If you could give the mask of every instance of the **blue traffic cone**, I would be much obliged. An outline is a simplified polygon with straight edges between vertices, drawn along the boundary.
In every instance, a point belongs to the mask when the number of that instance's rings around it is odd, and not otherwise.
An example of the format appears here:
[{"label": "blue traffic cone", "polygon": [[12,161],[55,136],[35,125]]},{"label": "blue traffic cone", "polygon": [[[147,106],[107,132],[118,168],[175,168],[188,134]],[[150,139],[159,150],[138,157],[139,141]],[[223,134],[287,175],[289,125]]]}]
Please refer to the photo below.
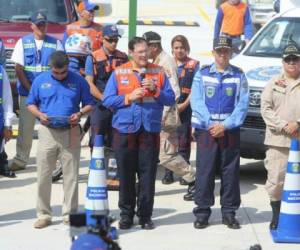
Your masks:
[{"label": "blue traffic cone", "polygon": [[96,225],[98,221],[94,218],[92,218],[92,215],[108,215],[109,210],[108,205],[108,198],[106,178],[106,174],[104,157],[103,136],[101,135],[95,135],[93,150],[92,154],[92,158],[90,162],[90,169],[89,174],[87,191],[85,204],[86,218],[87,225]]},{"label": "blue traffic cone", "polygon": [[278,225],[277,230],[271,230],[274,242],[293,243],[300,243],[300,158],[299,141],[296,139],[292,139],[291,144],[287,166],[287,169],[285,178],[283,191]]}]

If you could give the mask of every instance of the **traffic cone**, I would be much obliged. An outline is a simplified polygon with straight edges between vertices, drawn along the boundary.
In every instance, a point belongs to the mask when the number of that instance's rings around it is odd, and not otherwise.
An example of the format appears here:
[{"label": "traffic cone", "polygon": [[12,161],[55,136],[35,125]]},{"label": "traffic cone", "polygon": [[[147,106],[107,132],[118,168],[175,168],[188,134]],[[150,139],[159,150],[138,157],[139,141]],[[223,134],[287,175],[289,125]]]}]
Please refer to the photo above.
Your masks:
[{"label": "traffic cone", "polygon": [[287,166],[287,169],[285,178],[280,211],[279,221],[278,225],[277,230],[271,230],[274,242],[293,243],[300,243],[300,158],[299,141],[296,139],[292,139],[291,144]]},{"label": "traffic cone", "polygon": [[108,205],[108,197],[106,179],[106,174],[104,157],[104,153],[103,136],[101,135],[96,135],[94,141],[92,156],[90,163],[87,191],[85,204],[86,218],[87,225],[96,225],[97,222],[95,218],[92,218],[92,215],[108,215],[109,210]]}]

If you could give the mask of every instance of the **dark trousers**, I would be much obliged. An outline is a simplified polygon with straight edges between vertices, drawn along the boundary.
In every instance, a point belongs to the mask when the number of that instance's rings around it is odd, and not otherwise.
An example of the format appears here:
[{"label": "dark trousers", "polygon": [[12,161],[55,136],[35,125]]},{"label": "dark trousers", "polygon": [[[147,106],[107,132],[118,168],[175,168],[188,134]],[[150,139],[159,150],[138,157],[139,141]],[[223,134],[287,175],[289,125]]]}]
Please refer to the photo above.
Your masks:
[{"label": "dark trousers", "polygon": [[191,150],[191,143],[192,139],[191,134],[191,122],[189,121],[184,121],[178,129],[178,143],[179,143],[178,147],[178,151],[181,156],[185,159],[185,161],[189,163],[190,156]]},{"label": "dark trousers", "polygon": [[104,137],[104,143],[106,147],[111,147],[112,135],[112,129],[111,125],[112,119],[112,115],[111,111],[105,108],[104,106],[100,105],[95,105],[90,115],[91,135],[89,144],[92,150],[95,135],[103,135]]},{"label": "dark trousers", "polygon": [[[120,133],[116,130],[113,131],[113,147],[115,152],[119,175],[120,180],[119,197],[119,207],[121,211],[120,216],[125,217],[133,218],[135,211],[135,207],[137,204],[137,215],[142,218],[148,218],[152,216],[155,190],[155,183],[157,168],[157,164],[159,152],[159,133],[149,133],[142,128],[135,133],[129,134]],[[138,189],[135,188],[136,182],[136,173],[138,178]]]},{"label": "dark trousers", "polygon": [[240,162],[240,133],[239,129],[230,130],[226,131],[224,137],[219,138],[215,138],[210,135],[208,131],[196,129],[196,133],[195,134],[197,146],[196,157],[196,185],[195,202],[197,206],[193,211],[194,215],[199,218],[202,217],[209,217],[211,212],[210,207],[214,205],[215,174],[218,167],[219,168],[221,179],[221,186],[220,191],[222,215],[229,214],[235,214],[235,211],[239,208],[240,204],[239,170]]},{"label": "dark trousers", "polygon": [[[0,152],[0,169],[3,170],[8,169],[8,162],[7,158],[8,158],[6,153],[4,149],[2,150],[4,151]],[[1,149],[3,138],[4,137],[0,136],[0,151]]]}]

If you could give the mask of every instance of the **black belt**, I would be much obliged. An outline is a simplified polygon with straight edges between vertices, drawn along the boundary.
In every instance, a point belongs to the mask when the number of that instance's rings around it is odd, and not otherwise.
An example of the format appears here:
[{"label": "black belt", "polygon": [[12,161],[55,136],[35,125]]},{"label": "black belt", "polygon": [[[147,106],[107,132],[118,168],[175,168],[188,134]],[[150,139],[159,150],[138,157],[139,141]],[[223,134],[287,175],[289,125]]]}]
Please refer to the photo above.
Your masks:
[{"label": "black belt", "polygon": [[240,35],[231,35],[227,33],[221,33],[221,35],[226,37],[233,38],[239,38],[242,36]]},{"label": "black belt", "polygon": [[67,130],[71,128],[71,127],[69,124],[68,126],[56,127],[50,125],[46,125],[46,127],[57,130]]}]

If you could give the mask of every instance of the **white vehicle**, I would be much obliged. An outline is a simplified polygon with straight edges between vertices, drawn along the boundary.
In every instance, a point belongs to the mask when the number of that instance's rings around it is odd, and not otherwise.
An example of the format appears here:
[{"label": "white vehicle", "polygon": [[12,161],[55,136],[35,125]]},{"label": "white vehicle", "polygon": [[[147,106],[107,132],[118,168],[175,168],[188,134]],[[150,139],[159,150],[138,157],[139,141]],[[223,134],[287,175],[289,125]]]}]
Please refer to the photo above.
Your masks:
[{"label": "white vehicle", "polygon": [[284,48],[290,41],[296,42],[300,47],[300,8],[295,8],[287,11],[276,16],[265,25],[254,37],[250,42],[242,51],[239,55],[232,59],[231,63],[243,69],[246,75],[250,89],[250,104],[248,114],[241,130],[241,153],[242,157],[248,158],[263,159],[265,155],[265,147],[263,143],[265,131],[265,124],[260,113],[260,98],[262,90],[268,81],[274,76],[280,73],[282,62],[281,56]]}]

